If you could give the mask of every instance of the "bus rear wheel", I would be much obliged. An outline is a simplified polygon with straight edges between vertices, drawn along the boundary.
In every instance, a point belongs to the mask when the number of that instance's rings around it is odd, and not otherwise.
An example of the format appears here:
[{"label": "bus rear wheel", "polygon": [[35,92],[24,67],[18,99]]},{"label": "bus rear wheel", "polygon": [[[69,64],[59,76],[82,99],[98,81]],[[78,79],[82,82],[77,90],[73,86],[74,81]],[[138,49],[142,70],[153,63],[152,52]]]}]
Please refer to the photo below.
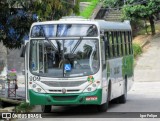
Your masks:
[{"label": "bus rear wheel", "polygon": [[125,80],[124,93],[123,95],[118,98],[119,103],[123,103],[121,104],[126,103],[127,97],[127,77]]},{"label": "bus rear wheel", "polygon": [[50,113],[51,111],[52,106],[50,105],[41,105],[41,109],[43,113]]}]

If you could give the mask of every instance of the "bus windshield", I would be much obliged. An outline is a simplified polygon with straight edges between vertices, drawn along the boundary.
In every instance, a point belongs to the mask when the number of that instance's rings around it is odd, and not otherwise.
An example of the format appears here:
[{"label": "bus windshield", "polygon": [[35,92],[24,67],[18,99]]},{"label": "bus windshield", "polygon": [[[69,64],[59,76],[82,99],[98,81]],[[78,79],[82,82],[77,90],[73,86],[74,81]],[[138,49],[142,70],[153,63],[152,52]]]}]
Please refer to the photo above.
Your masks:
[{"label": "bus windshield", "polygon": [[32,39],[30,42],[30,62],[29,64],[31,73],[39,76],[43,76],[56,78],[71,77],[86,76],[94,74],[99,70],[99,64],[100,66],[99,58],[98,43],[98,39],[85,39],[79,38],[81,39],[71,39],[73,40],[67,39],[60,40],[58,39],[52,40]]},{"label": "bus windshield", "polygon": [[31,36],[32,38],[47,37],[75,37],[79,36],[88,37],[94,37],[98,36],[98,31],[96,25],[90,24],[91,25],[87,24],[47,24],[43,25],[34,25],[31,31]]}]

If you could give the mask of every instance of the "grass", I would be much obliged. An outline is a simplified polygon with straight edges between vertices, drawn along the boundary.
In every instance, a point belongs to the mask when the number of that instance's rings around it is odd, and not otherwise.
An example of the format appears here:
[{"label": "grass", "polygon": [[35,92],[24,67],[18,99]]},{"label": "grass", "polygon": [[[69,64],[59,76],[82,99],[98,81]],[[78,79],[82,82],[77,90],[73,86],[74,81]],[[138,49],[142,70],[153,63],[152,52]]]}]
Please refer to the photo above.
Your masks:
[{"label": "grass", "polygon": [[139,44],[135,43],[133,43],[133,47],[134,55],[135,58],[142,53],[142,48]]},{"label": "grass", "polygon": [[35,106],[31,106],[29,103],[23,102],[18,106],[16,106],[16,112],[19,113],[25,113],[30,112],[33,108]]},{"label": "grass", "polygon": [[99,2],[99,0],[80,0],[83,1],[91,1],[91,4],[83,10],[80,14],[80,16],[83,16],[85,18],[90,18],[90,17],[92,14],[94,10]]},{"label": "grass", "polygon": [[80,0],[80,2],[91,2],[93,0]]}]

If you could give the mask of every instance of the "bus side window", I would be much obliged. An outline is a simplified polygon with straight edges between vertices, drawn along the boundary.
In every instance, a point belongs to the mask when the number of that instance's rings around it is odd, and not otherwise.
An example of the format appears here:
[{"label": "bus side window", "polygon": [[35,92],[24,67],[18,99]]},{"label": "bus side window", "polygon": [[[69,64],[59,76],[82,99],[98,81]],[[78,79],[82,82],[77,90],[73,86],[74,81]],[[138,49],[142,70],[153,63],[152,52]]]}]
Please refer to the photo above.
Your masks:
[{"label": "bus side window", "polygon": [[119,32],[117,30],[116,35],[116,39],[117,51],[117,55],[119,58],[120,54],[120,43]]},{"label": "bus side window", "polygon": [[[105,42],[105,37],[101,37],[100,42],[101,43],[101,55],[102,55],[102,60],[103,60],[103,62],[105,62],[106,59],[106,44],[105,43],[107,43]],[[104,63],[103,64],[104,64]]]},{"label": "bus side window", "polygon": [[129,30],[128,35],[128,42],[129,50],[129,54],[132,54],[132,41],[131,32]]},{"label": "bus side window", "polygon": [[129,39],[129,31],[125,32],[126,34],[126,40],[127,52],[128,56],[130,54],[130,50]]},{"label": "bus side window", "polygon": [[115,56],[115,41],[114,36],[114,32],[111,32],[111,36],[112,40],[111,43],[112,41],[111,47],[112,45],[112,53],[114,58]]},{"label": "bus side window", "polygon": [[107,59],[111,57],[110,44],[110,37],[109,32],[107,32],[105,33],[106,41],[106,51],[107,49],[106,53],[107,57],[106,56]]},{"label": "bus side window", "polygon": [[124,54],[124,50],[123,37],[123,33],[121,31],[119,35],[120,37],[120,56],[123,56]]},{"label": "bus side window", "polygon": [[113,57],[116,57],[117,56],[116,43],[116,33],[115,32],[111,32],[113,33],[112,36],[113,44],[112,42],[113,46],[112,44],[113,50]]},{"label": "bus side window", "polygon": [[124,49],[125,55],[129,54],[127,52],[127,41],[126,36],[126,32],[123,32],[124,38]]}]

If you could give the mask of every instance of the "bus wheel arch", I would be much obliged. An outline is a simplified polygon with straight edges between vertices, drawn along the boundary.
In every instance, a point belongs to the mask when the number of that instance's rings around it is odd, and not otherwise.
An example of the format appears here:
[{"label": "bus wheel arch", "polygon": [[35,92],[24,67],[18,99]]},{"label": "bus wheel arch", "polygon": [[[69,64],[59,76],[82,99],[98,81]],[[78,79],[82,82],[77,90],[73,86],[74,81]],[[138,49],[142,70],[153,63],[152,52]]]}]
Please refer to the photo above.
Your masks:
[{"label": "bus wheel arch", "polygon": [[97,106],[99,107],[97,107],[99,112],[106,112],[108,110],[110,98],[111,96],[111,81],[109,80],[107,94],[107,99],[105,103],[100,105]]},{"label": "bus wheel arch", "polygon": [[41,109],[43,113],[50,113],[52,108],[52,105],[41,105]]},{"label": "bus wheel arch", "polygon": [[128,87],[127,79],[128,81],[127,75],[125,75],[124,84],[124,94],[117,99],[119,99],[119,103],[126,103],[127,97],[127,85]]},{"label": "bus wheel arch", "polygon": [[[109,98],[107,99],[108,100],[108,104],[111,98],[111,80],[110,79],[108,84],[108,93],[107,93],[107,98]],[[108,99],[109,99],[109,100]]]}]

